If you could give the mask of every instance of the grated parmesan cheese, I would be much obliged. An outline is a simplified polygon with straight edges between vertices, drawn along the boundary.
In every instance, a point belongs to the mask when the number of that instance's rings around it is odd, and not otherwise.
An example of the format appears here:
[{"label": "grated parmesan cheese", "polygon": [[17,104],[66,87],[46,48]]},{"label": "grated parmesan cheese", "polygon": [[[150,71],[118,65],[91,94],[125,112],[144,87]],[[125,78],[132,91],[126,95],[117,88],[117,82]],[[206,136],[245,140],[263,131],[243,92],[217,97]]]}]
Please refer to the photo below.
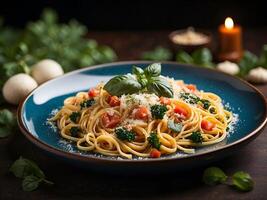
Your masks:
[{"label": "grated parmesan cheese", "polygon": [[137,105],[141,105],[146,107],[146,108],[150,109],[150,106],[157,104],[159,104],[159,97],[154,94],[138,93],[140,94],[122,95],[120,99],[121,103],[121,108],[126,109],[124,108],[131,107]]}]

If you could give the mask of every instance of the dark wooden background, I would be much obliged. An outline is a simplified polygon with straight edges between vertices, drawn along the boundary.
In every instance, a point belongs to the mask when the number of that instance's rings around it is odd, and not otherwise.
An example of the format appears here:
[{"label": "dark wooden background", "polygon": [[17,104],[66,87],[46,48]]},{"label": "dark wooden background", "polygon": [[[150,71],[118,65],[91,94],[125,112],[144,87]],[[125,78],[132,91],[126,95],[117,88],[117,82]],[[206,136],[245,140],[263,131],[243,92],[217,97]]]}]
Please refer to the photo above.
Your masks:
[{"label": "dark wooden background", "polygon": [[[101,174],[93,171],[76,168],[65,163],[57,160],[41,152],[33,145],[19,132],[6,139],[0,139],[0,199],[6,200],[11,199],[71,199],[134,199],[138,198],[143,199],[218,199],[258,199],[256,200],[266,199],[267,195],[267,129],[255,140],[245,147],[241,149],[239,153],[212,164],[220,167],[230,175],[238,170],[243,170],[250,173],[255,182],[255,187],[253,191],[246,193],[238,192],[224,185],[212,187],[207,186],[202,183],[201,178],[204,168],[199,168],[186,172],[175,172],[163,175],[159,174],[154,176],[146,175],[130,177],[117,175]],[[142,51],[150,49],[160,44],[164,46],[168,46],[168,41],[167,36],[170,31],[130,32],[116,32],[89,32],[89,37],[97,39],[98,42],[111,45],[115,49],[119,56],[119,60],[133,60],[139,58]],[[8,172],[10,165],[21,155],[37,162],[44,171],[48,179],[54,181],[55,185],[51,187],[43,186],[33,192],[23,192],[21,188],[21,181]],[[261,29],[258,30],[254,29],[245,31],[244,39],[245,47],[255,52],[259,52],[262,45],[267,42],[267,30]],[[258,85],[257,87],[267,96],[267,85]]]},{"label": "dark wooden background", "polygon": [[216,28],[218,24],[222,23],[227,16],[232,16],[236,23],[242,24],[246,28],[267,27],[267,14],[266,10],[267,4],[265,0],[242,1],[222,0],[173,0],[155,1],[149,0],[145,1],[137,0],[118,0],[114,1],[108,0],[40,0],[29,0],[25,1],[11,0],[1,0],[0,15],[5,18],[6,24],[19,27],[23,27],[28,21],[37,20],[42,10],[47,7],[52,8],[58,12],[60,21],[65,22],[72,18],[75,18],[87,26],[89,30],[155,30],[184,28],[190,26],[194,26],[200,28]]}]

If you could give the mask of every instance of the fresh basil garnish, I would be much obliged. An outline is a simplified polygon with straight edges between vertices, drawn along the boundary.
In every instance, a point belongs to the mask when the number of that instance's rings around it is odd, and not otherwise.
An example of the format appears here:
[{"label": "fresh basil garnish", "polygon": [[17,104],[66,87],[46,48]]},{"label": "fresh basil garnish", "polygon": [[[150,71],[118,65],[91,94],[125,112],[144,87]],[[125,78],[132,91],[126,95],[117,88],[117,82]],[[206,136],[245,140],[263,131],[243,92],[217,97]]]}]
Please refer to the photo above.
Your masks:
[{"label": "fresh basil garnish", "polygon": [[147,78],[154,77],[158,77],[161,73],[161,64],[159,63],[154,63],[150,65],[144,70],[145,75]]},{"label": "fresh basil garnish", "polygon": [[146,86],[148,82],[146,77],[144,73],[144,70],[142,68],[135,66],[133,66],[132,73],[136,76],[137,80],[142,86],[143,88],[146,87]]},{"label": "fresh basil garnish", "polygon": [[148,83],[147,87],[147,91],[150,93],[154,93],[158,96],[162,96],[171,98],[172,96],[173,98],[173,91],[170,85],[164,78],[160,77],[153,77],[149,83]]},{"label": "fresh basil garnish", "polygon": [[160,76],[161,71],[161,67],[160,63],[155,63],[150,65],[144,70],[142,68],[134,66],[132,70],[133,75],[119,75],[115,77],[110,80],[105,84],[104,89],[108,91],[111,95],[120,96],[123,94],[131,94],[143,91],[150,93],[154,93],[158,96],[171,97],[173,97],[173,91],[170,85],[167,81],[167,80],[161,77]]},{"label": "fresh basil garnish", "polygon": [[111,79],[104,85],[104,89],[108,91],[111,95],[120,96],[124,94],[131,94],[136,93],[142,89],[142,85],[133,77],[130,75],[120,75]]}]

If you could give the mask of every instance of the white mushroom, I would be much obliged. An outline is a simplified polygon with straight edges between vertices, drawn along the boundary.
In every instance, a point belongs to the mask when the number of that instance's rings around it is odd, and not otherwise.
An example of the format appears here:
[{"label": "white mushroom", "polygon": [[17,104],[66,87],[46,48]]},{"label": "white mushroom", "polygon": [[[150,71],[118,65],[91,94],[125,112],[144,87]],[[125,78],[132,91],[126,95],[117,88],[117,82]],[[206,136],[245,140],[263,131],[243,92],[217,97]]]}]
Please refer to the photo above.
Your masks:
[{"label": "white mushroom", "polygon": [[222,62],[218,64],[217,63],[217,68],[218,70],[229,74],[234,75],[238,73],[239,73],[239,68],[237,64],[235,63],[230,62],[228,61],[224,61],[226,62]]},{"label": "white mushroom", "polygon": [[32,74],[33,78],[37,81],[38,84],[41,84],[49,80],[64,74],[62,67],[55,61],[50,59],[44,59],[35,64],[32,68]]},{"label": "white mushroom", "polygon": [[261,67],[256,67],[258,68],[255,68],[249,71],[249,72],[246,78],[247,80],[255,83],[266,83],[267,81],[267,71],[266,69]]},{"label": "white mushroom", "polygon": [[2,91],[4,97],[6,101],[12,104],[14,104],[16,105],[34,89],[38,86],[35,80],[30,76],[26,74],[20,73],[9,78],[4,85]]}]

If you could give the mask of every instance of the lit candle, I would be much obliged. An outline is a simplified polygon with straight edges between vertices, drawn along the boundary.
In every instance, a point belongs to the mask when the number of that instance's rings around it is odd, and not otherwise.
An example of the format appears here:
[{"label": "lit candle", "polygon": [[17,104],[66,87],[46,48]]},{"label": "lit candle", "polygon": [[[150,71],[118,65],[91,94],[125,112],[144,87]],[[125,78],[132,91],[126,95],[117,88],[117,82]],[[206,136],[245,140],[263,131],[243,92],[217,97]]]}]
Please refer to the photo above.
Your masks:
[{"label": "lit candle", "polygon": [[219,48],[219,55],[218,57],[220,61],[223,61],[228,60],[234,62],[238,62],[241,58],[243,54],[242,43],[242,28],[239,26],[234,24],[232,18],[228,17],[225,19],[225,23],[224,25],[220,25],[218,30],[219,32],[219,41],[220,39]]}]

